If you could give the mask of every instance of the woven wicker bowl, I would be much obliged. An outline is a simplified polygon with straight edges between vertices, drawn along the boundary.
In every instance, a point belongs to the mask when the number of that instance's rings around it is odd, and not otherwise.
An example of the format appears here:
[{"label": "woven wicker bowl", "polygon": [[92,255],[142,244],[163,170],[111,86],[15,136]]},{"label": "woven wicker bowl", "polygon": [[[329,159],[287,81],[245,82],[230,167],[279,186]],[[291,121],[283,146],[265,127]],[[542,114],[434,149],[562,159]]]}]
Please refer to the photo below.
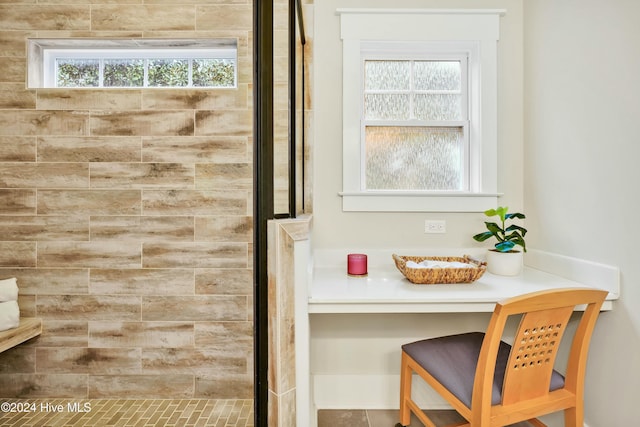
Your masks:
[{"label": "woven wicker bowl", "polygon": [[[415,284],[441,284],[464,283],[472,283],[481,277],[486,270],[486,263],[474,259],[465,254],[463,257],[430,257],[408,256],[401,256],[393,254],[393,258],[398,269],[408,280]],[[477,265],[476,268],[410,268],[405,265],[409,261],[413,261],[419,263],[426,260],[453,262],[455,261]]]}]

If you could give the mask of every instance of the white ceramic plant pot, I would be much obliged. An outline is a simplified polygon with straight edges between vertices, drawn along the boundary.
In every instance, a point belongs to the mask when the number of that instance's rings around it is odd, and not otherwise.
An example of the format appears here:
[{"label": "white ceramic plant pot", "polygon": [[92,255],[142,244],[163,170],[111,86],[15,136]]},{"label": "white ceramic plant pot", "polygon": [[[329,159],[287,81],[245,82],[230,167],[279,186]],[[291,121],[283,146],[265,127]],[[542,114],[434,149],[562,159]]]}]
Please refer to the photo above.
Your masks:
[{"label": "white ceramic plant pot", "polygon": [[493,274],[505,276],[513,276],[518,275],[521,273],[523,266],[523,254],[521,251],[505,252],[501,252],[494,250],[488,250],[487,255],[487,271]]}]

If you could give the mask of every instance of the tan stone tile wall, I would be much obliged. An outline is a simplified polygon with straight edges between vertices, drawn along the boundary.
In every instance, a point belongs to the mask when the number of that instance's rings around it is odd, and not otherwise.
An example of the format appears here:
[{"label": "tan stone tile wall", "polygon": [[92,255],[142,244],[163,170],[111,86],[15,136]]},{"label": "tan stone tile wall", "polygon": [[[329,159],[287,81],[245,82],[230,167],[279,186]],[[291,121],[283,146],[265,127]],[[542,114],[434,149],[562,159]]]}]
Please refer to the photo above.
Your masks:
[{"label": "tan stone tile wall", "polygon": [[[252,249],[252,58],[252,0],[62,0],[32,1],[0,1],[0,278],[17,276],[20,289],[19,303],[23,315],[43,318],[43,336],[0,355],[0,397],[135,398],[253,398]],[[230,37],[239,40],[239,88],[211,90],[148,89],[114,90],[26,89],[26,39],[30,37],[154,37]]]}]

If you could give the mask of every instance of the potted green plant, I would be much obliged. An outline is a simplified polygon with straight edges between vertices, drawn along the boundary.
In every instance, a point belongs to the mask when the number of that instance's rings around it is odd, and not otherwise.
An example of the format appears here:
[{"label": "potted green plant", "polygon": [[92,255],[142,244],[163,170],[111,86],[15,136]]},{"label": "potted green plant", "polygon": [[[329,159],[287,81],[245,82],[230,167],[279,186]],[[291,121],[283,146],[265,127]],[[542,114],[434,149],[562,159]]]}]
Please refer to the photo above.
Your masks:
[{"label": "potted green plant", "polygon": [[[494,249],[490,249],[487,254],[487,267],[488,271],[494,274],[505,275],[516,275],[520,273],[522,269],[523,261],[522,250],[526,253],[526,245],[524,237],[528,231],[524,228],[516,224],[511,224],[507,226],[507,221],[515,219],[525,219],[525,215],[521,213],[508,213],[508,207],[499,207],[496,209],[489,209],[483,213],[488,217],[498,216],[500,222],[494,222],[484,221],[488,231],[477,234],[472,237],[479,242],[483,242],[493,237],[498,241],[494,244]],[[522,252],[516,249],[517,246],[521,246]]]}]

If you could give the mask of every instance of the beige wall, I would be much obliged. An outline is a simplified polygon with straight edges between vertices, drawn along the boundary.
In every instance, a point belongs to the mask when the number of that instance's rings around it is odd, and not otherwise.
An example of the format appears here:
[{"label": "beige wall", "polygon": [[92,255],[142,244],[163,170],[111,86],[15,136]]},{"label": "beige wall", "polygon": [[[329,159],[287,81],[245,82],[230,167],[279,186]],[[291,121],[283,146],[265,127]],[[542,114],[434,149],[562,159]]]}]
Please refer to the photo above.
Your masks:
[{"label": "beige wall", "polygon": [[[498,202],[520,210],[523,202],[522,185],[522,139],[522,0],[324,0],[315,3],[314,72],[313,87],[314,99],[313,200],[314,226],[313,245],[318,249],[349,248],[360,251],[376,248],[470,247],[476,245],[471,236],[484,229],[482,213],[392,213],[342,212],[342,198],[338,194],[342,189],[342,85],[350,83],[342,81],[342,44],[340,38],[340,22],[336,8],[492,8],[506,9],[506,15],[500,19],[500,40],[498,44],[498,143],[500,168],[498,172],[498,190],[504,194]],[[445,219],[447,228],[447,234],[424,234],[425,219]]]},{"label": "beige wall", "polygon": [[[251,398],[253,394],[252,289],[252,124],[251,79],[252,9],[250,1],[98,1],[77,2],[1,2],[0,19],[0,277],[17,277],[20,289],[19,302],[23,315],[43,318],[43,336],[0,355],[0,395],[6,397]],[[230,37],[239,40],[239,86],[232,90],[88,90],[25,89],[27,37]]]},{"label": "beige wall", "polygon": [[637,391],[640,387],[640,265],[637,259],[638,233],[636,226],[640,203],[636,186],[640,181],[638,133],[635,124],[640,115],[638,70],[640,66],[640,29],[636,23],[640,12],[640,2],[624,0],[537,0],[525,2],[525,200],[532,245],[539,249],[618,266],[621,272],[621,297],[612,311],[600,315],[592,340],[586,383],[585,422],[591,427],[637,425]]}]

